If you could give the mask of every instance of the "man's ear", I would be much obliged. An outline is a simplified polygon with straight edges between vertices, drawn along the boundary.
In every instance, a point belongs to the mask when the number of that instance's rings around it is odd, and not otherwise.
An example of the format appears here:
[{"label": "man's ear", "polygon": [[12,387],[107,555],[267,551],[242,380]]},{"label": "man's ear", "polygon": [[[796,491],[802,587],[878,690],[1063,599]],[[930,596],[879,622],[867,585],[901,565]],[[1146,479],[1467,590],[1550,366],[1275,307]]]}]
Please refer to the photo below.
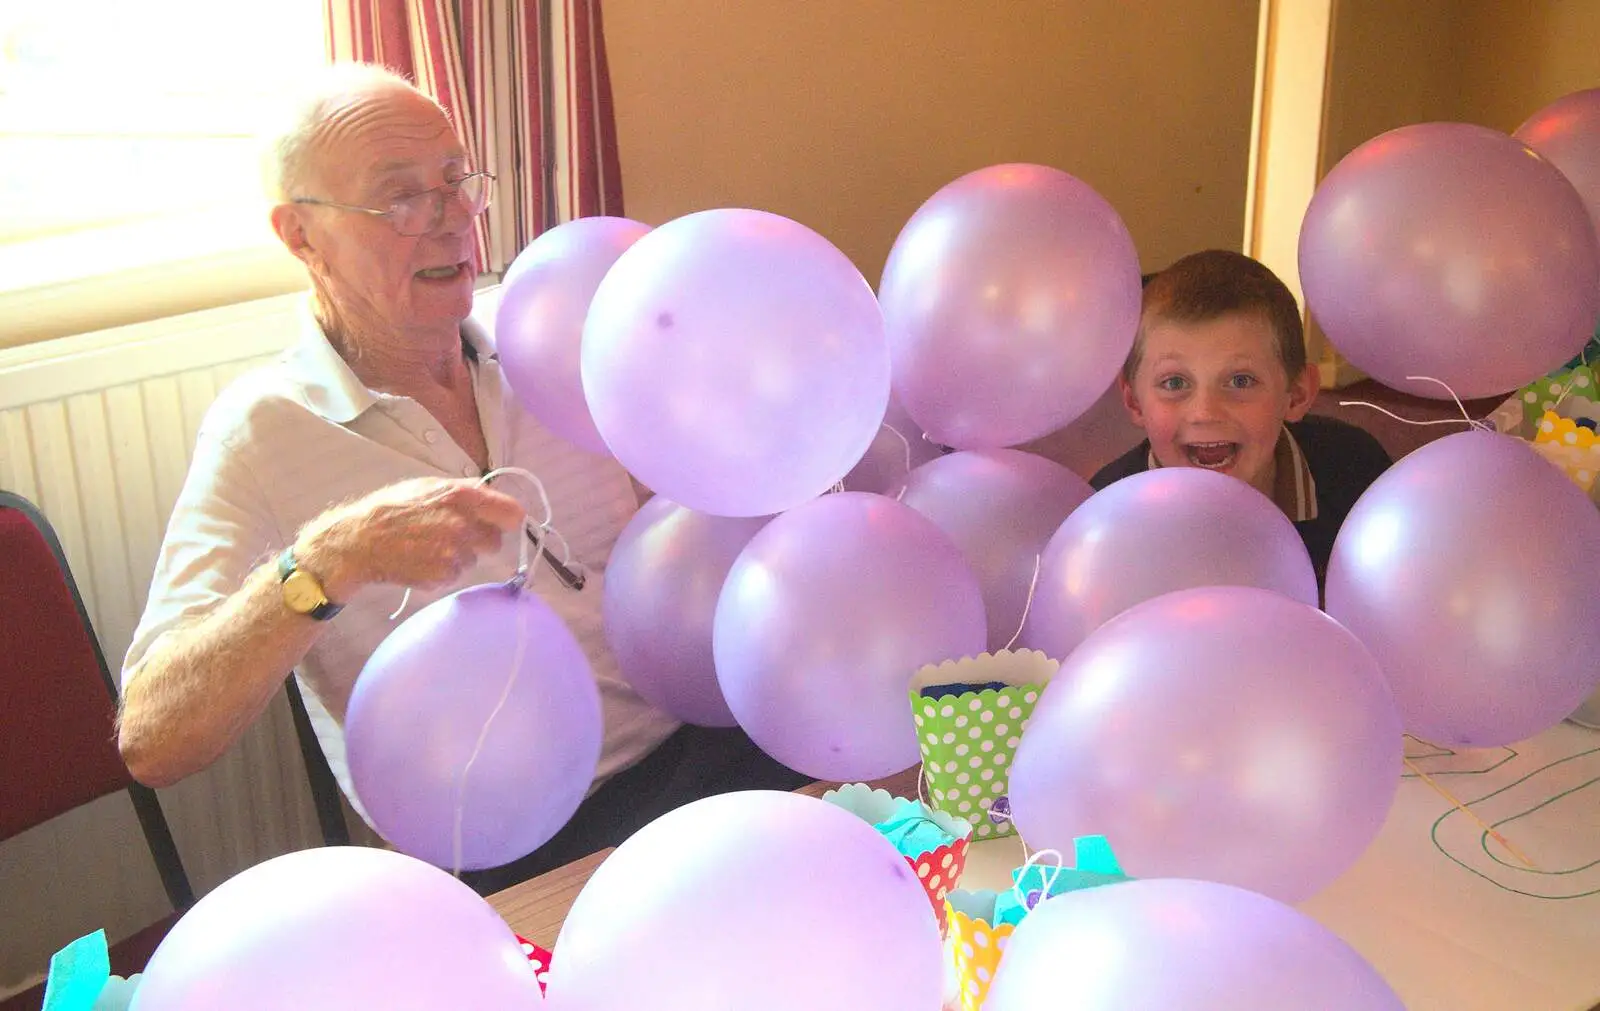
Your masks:
[{"label": "man's ear", "polygon": [[1117,383],[1123,405],[1129,416],[1132,423],[1142,429],[1145,424],[1143,413],[1132,385],[1124,375],[1118,374]]},{"label": "man's ear", "polygon": [[1290,381],[1288,407],[1285,413],[1285,421],[1299,421],[1308,413],[1320,389],[1320,371],[1315,363],[1308,362],[1302,369],[1300,375]]},{"label": "man's ear", "polygon": [[301,206],[285,203],[276,205],[271,211],[270,220],[273,230],[289,252],[309,266],[314,266],[314,259],[317,255],[306,227],[306,220]]}]

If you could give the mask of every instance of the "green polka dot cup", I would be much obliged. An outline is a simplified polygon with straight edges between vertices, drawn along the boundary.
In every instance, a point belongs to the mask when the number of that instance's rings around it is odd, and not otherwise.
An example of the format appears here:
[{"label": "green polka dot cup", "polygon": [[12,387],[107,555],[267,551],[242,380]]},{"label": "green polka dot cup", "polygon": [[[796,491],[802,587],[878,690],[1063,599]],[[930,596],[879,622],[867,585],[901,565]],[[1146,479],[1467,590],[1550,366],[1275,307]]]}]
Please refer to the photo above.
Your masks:
[{"label": "green polka dot cup", "polygon": [[1596,393],[1597,378],[1595,369],[1587,364],[1557,374],[1539,379],[1519,392],[1524,414],[1524,423],[1529,426],[1536,425],[1545,411],[1555,410],[1564,398],[1580,398],[1591,401],[1600,400],[1600,393]]},{"label": "green polka dot cup", "polygon": [[1008,770],[1027,723],[1045,686],[1060,664],[1037,651],[1019,649],[923,666],[913,677],[909,694],[922,757],[929,806],[971,823],[974,841],[1014,834],[1007,812]]}]

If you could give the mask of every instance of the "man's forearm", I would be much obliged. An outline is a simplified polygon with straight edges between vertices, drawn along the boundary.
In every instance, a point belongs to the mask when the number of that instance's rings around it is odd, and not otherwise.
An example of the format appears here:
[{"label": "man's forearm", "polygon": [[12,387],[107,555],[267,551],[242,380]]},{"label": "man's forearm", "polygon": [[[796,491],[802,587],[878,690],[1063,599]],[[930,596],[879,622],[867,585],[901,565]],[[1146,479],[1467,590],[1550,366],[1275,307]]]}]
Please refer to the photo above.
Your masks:
[{"label": "man's forearm", "polygon": [[134,778],[150,786],[168,786],[214,762],[264,710],[288,673],[303,659],[325,624],[290,610],[284,603],[275,564],[266,564],[252,572],[241,588],[200,621],[162,636],[125,685],[118,747]]}]

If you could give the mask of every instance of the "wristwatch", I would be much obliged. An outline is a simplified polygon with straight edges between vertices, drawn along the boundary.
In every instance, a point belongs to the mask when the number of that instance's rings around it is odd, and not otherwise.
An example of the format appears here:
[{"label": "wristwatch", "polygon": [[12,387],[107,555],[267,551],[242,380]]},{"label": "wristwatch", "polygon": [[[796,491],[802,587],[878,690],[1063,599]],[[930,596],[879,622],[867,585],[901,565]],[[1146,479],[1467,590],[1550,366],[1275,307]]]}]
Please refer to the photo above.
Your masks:
[{"label": "wristwatch", "polygon": [[291,545],[279,556],[278,570],[284,603],[292,611],[322,621],[331,619],[342,610],[342,606],[330,601],[315,576],[299,568]]}]

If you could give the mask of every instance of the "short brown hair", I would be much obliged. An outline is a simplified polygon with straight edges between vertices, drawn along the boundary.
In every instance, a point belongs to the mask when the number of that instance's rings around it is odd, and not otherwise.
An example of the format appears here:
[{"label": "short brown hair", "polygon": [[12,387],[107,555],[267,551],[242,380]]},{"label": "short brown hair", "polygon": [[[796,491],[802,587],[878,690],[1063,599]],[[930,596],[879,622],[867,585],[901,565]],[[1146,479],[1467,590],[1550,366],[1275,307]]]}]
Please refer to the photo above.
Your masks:
[{"label": "short brown hair", "polygon": [[1266,320],[1274,334],[1279,358],[1291,380],[1297,379],[1307,365],[1303,327],[1299,307],[1292,293],[1270,269],[1252,258],[1231,250],[1213,249],[1190,254],[1149,278],[1143,289],[1141,319],[1135,341],[1123,369],[1123,378],[1131,384],[1142,355],[1146,328],[1153,322],[1204,323],[1235,313],[1258,315]]}]

